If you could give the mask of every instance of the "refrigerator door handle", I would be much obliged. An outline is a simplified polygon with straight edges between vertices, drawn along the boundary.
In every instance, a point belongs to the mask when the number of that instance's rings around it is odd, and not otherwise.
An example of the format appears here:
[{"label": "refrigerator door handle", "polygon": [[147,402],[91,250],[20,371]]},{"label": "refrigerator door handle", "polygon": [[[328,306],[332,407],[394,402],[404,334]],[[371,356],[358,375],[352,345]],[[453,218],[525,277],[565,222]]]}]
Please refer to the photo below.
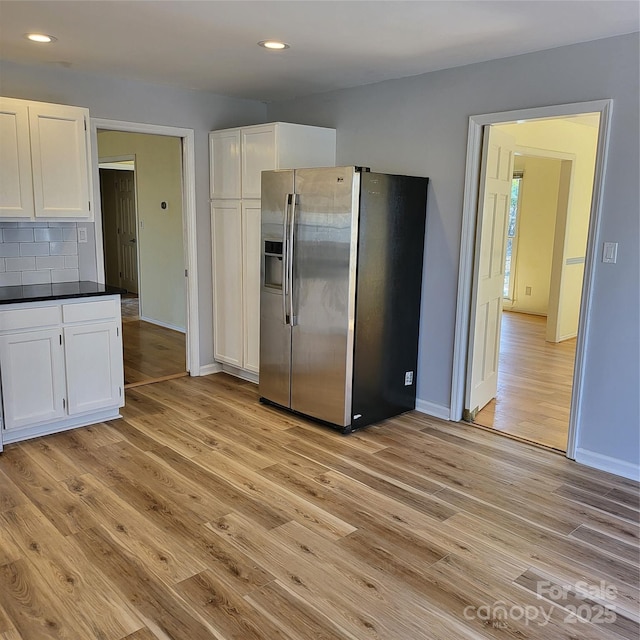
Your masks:
[{"label": "refrigerator door handle", "polygon": [[289,324],[289,317],[287,311],[287,297],[290,285],[288,279],[288,251],[287,247],[288,239],[289,207],[291,202],[292,194],[286,194],[284,207],[283,228],[283,237],[282,268],[282,300],[283,322],[285,325]]},{"label": "refrigerator door handle", "polygon": [[289,301],[289,323],[292,327],[296,325],[296,321],[294,313],[293,277],[294,253],[294,240],[295,218],[297,201],[299,196],[295,194],[290,194],[291,200],[291,217],[289,223],[289,239],[287,252],[288,262]]}]

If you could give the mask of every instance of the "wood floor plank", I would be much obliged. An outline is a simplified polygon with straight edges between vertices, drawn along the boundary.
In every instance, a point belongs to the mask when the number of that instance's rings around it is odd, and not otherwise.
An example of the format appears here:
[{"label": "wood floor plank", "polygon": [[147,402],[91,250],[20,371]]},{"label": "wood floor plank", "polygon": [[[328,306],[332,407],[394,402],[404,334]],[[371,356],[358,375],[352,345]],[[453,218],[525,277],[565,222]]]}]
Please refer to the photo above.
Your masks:
[{"label": "wood floor plank", "polygon": [[310,638],[317,640],[357,640],[357,637],[336,623],[330,615],[324,614],[315,607],[312,602],[305,601],[277,580],[269,583],[245,596],[246,600],[264,617],[285,632],[287,637],[296,640],[306,640]]},{"label": "wood floor plank", "polygon": [[[640,623],[638,483],[577,464],[555,454],[464,424],[448,423],[413,411],[348,437],[298,416],[259,403],[256,385],[221,374],[200,378],[181,378],[127,391],[123,419],[8,446],[0,457],[0,640],[258,640],[479,640],[487,638],[518,640],[630,640]],[[584,589],[603,584],[615,590],[616,620],[599,624],[579,622],[570,609]],[[500,618],[496,603],[521,611],[544,607],[549,618],[542,627],[515,615]],[[541,583],[569,589],[572,599],[557,605],[535,593]],[[582,603],[592,607],[612,604],[597,595]]]},{"label": "wood floor plank", "polygon": [[[59,624],[61,631],[71,637],[100,637],[106,640],[117,640],[140,627],[141,623],[107,581],[78,555],[72,558],[69,553],[71,547],[67,539],[57,532],[34,507],[19,507],[2,515],[2,526],[22,549],[23,555],[20,561],[25,563],[31,576],[30,582],[40,593],[47,594],[56,604],[61,620]],[[84,608],[79,607],[77,603],[84,603]]]},{"label": "wood floor plank", "polygon": [[236,515],[230,515],[210,524],[213,530],[230,540],[245,552],[255,558],[259,554],[270,571],[298,593],[304,593],[307,598],[312,595],[334,610],[334,617],[349,630],[360,633],[367,631],[371,637],[390,640],[410,637],[417,640],[430,637],[407,617],[402,618],[397,610],[393,612],[388,603],[376,598],[376,609],[385,616],[376,616],[362,610],[358,604],[367,598],[370,589],[364,581],[353,582],[329,564],[314,562],[304,555],[297,554],[292,557],[290,545],[278,540],[277,531],[263,532],[253,529],[248,529],[246,520]]},{"label": "wood floor plank", "polygon": [[169,593],[141,564],[136,558],[114,542],[106,532],[96,528],[74,534],[74,539],[89,561],[107,576],[113,584],[117,585],[123,595],[146,622],[148,627],[153,620],[151,631],[163,633],[170,638],[190,638],[194,640],[205,640],[212,637],[213,631],[208,624],[199,619],[195,611],[184,602]]},{"label": "wood floor plank", "polygon": [[225,640],[287,640],[287,636],[280,628],[258,614],[245,599],[218,580],[212,572],[204,571],[178,584],[173,588],[182,598],[203,615]]}]

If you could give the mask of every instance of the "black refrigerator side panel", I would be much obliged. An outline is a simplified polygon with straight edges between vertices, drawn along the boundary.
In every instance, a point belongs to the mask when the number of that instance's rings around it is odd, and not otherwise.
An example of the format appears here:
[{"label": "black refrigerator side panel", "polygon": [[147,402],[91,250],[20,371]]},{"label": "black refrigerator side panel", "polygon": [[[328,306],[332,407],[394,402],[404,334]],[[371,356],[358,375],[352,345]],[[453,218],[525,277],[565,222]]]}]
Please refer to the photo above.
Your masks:
[{"label": "black refrigerator side panel", "polygon": [[359,428],[415,408],[417,359],[428,178],[362,173],[361,182],[356,298],[352,427]]}]

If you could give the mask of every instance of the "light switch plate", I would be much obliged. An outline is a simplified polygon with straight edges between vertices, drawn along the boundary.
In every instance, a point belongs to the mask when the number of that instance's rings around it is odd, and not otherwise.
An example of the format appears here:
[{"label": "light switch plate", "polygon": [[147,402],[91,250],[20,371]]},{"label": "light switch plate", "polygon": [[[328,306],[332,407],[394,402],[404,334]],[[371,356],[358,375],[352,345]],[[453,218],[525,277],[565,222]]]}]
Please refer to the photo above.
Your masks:
[{"label": "light switch plate", "polygon": [[78,228],[77,226],[77,233],[78,243],[87,243],[87,229],[88,228],[79,226]]},{"label": "light switch plate", "polygon": [[603,247],[603,252],[602,263],[617,263],[617,258],[618,242],[604,242]]}]

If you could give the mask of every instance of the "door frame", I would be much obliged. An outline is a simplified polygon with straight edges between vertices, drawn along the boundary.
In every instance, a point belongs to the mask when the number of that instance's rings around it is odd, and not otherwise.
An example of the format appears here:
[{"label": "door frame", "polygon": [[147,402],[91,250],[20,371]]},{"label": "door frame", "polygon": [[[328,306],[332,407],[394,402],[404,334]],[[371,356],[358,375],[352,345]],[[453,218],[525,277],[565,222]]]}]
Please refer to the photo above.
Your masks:
[{"label": "door frame", "polygon": [[96,118],[90,118],[90,130],[92,149],[93,192],[95,205],[94,219],[97,265],[97,280],[104,283],[104,263],[102,229],[102,214],[100,200],[97,133],[98,129],[134,133],[152,134],[180,138],[182,145],[183,240],[186,282],[186,368],[190,375],[200,375],[197,257],[196,201],[195,178],[195,135],[193,129]]},{"label": "door frame", "polygon": [[580,431],[585,357],[587,352],[593,285],[599,237],[603,194],[613,99],[591,101],[477,115],[469,117],[460,253],[450,408],[450,420],[460,421],[463,415],[469,339],[471,299],[474,276],[474,255],[483,134],[485,126],[533,119],[562,117],[596,112],[601,114],[594,174],[593,193],[589,225],[573,381],[567,449],[566,456],[575,460],[577,438]]},{"label": "door frame", "polygon": [[[136,169],[136,161],[135,154],[128,154],[130,155],[98,158],[98,174],[101,169],[124,170],[133,172],[134,183],[135,217],[135,221],[136,231],[139,228],[138,213],[137,174]],[[139,243],[136,243],[136,261],[137,275],[138,291],[137,295],[140,307],[142,307],[141,282],[140,275],[140,248]],[[124,161],[133,161],[133,168],[118,166],[117,163]],[[103,202],[100,201],[100,208]],[[111,164],[114,166],[104,166]],[[100,209],[101,214],[102,219],[102,209]],[[104,243],[103,248],[104,251]]]}]

